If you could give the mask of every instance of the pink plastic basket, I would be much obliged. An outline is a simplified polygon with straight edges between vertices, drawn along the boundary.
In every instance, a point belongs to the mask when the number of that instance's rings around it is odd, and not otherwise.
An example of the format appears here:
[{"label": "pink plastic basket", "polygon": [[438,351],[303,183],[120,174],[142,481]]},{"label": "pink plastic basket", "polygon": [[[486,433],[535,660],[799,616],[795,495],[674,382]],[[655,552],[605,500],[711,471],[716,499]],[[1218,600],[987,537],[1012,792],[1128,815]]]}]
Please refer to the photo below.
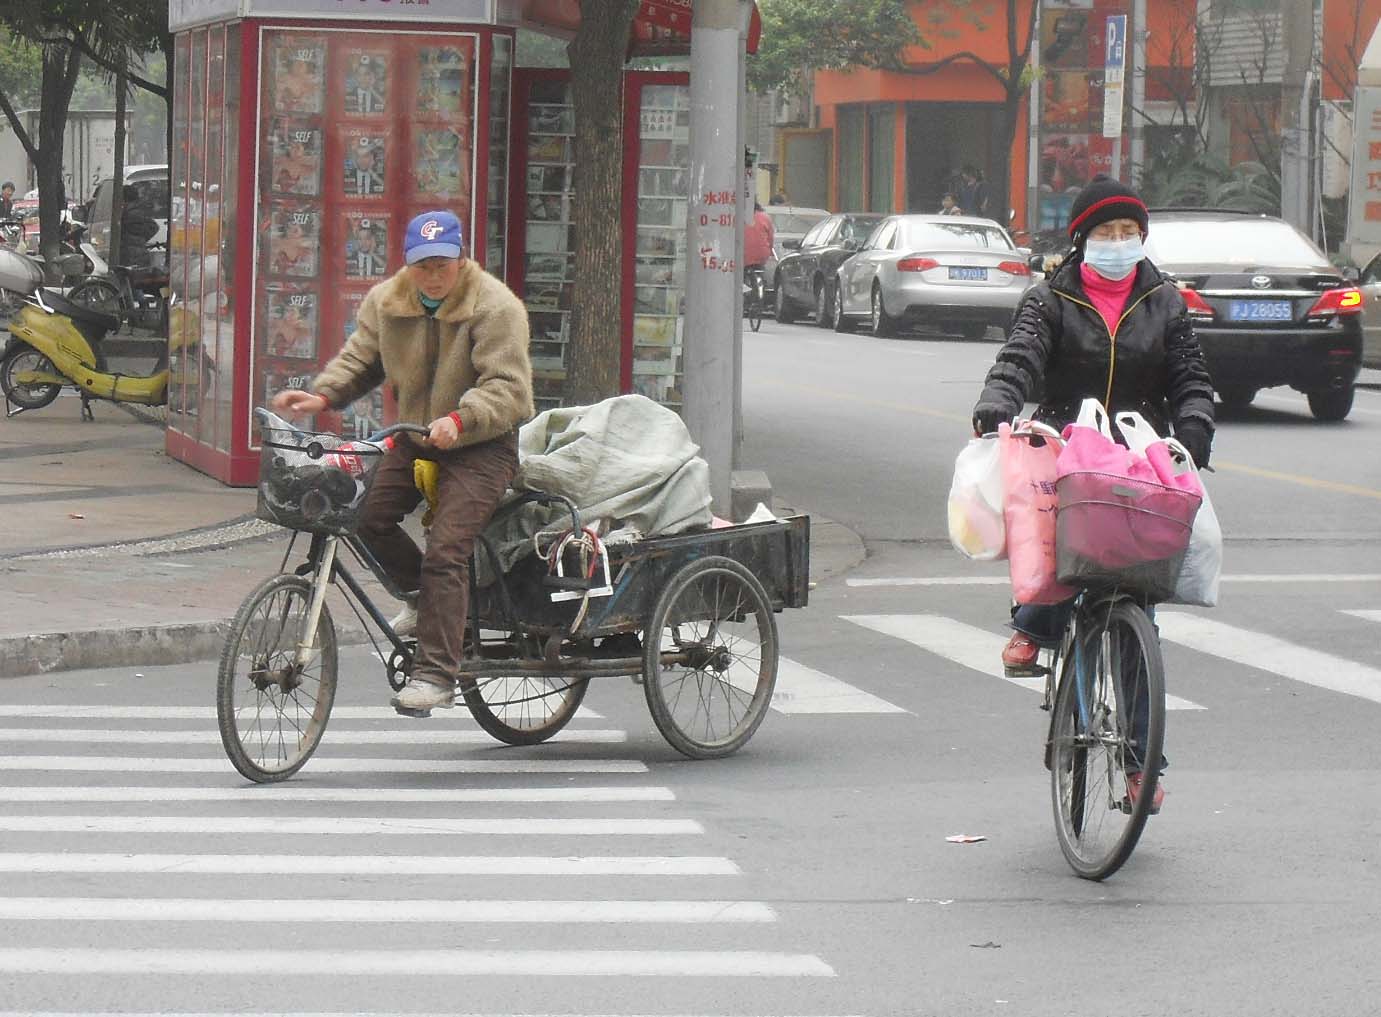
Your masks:
[{"label": "pink plastic basket", "polygon": [[1106,473],[1074,472],[1056,482],[1059,500],[1056,541],[1058,581],[1079,586],[1112,584],[1139,589],[1156,599],[1166,599],[1173,593],[1201,499],[1199,495],[1183,489]]}]

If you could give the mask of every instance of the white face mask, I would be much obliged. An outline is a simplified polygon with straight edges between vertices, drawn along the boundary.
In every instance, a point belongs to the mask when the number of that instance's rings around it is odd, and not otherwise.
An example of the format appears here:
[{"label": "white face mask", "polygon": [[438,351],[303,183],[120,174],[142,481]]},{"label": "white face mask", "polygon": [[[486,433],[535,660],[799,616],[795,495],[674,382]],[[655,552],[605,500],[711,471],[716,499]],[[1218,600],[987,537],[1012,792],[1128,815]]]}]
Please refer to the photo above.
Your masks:
[{"label": "white face mask", "polygon": [[1126,278],[1144,258],[1144,251],[1140,236],[1118,241],[1089,239],[1085,243],[1084,262],[1106,278],[1113,280],[1120,280]]}]

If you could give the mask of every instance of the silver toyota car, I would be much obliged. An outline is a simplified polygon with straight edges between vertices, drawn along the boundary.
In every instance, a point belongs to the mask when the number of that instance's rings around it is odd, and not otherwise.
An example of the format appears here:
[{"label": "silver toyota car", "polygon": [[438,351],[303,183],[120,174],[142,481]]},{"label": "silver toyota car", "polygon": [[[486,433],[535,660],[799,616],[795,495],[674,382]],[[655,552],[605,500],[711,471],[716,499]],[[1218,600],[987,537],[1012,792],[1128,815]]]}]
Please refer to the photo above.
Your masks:
[{"label": "silver toyota car", "polygon": [[1032,281],[1027,253],[1016,247],[1008,233],[994,221],[975,217],[932,215],[896,215],[883,220],[860,251],[838,268],[834,316],[835,330],[848,333],[866,320],[875,336],[895,336],[904,326],[927,325],[975,339],[984,337],[990,325],[1006,329],[1020,299]]}]

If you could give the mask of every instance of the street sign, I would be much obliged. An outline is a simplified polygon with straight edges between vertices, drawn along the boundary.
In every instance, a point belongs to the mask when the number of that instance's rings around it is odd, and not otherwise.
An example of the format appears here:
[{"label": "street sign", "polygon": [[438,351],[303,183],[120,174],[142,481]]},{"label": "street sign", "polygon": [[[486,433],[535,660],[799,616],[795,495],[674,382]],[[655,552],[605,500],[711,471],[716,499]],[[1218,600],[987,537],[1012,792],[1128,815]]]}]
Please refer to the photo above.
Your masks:
[{"label": "street sign", "polygon": [[1124,88],[1127,22],[1127,15],[1111,15],[1106,19],[1105,37],[1104,98],[1102,135],[1106,138],[1121,138],[1123,131]]},{"label": "street sign", "polygon": [[1353,108],[1353,142],[1351,166],[1351,184],[1347,241],[1350,255],[1357,264],[1362,265],[1381,249],[1381,87],[1359,86],[1356,90]]}]

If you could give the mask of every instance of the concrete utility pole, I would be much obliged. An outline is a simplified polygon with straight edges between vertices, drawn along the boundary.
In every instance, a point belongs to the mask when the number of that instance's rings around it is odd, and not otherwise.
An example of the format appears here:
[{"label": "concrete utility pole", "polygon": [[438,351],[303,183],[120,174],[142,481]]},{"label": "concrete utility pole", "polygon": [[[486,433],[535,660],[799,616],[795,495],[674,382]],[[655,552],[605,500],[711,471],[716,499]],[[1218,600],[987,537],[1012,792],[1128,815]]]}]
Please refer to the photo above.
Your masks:
[{"label": "concrete utility pole", "polygon": [[1130,94],[1132,111],[1130,153],[1131,168],[1130,179],[1132,186],[1140,188],[1144,171],[1145,153],[1145,130],[1147,43],[1149,32],[1147,22],[1147,0],[1134,0],[1132,16],[1131,66],[1131,85]]},{"label": "concrete utility pole", "polygon": [[735,457],[735,430],[738,363],[737,350],[741,341],[741,248],[744,163],[740,132],[740,74],[748,0],[695,0],[692,15],[690,94],[690,197],[687,216],[686,303],[683,342],[683,415],[688,428],[709,465],[714,511],[725,518],[731,514],[731,474]]},{"label": "concrete utility pole", "polygon": [[1310,103],[1313,84],[1314,4],[1298,0],[1280,0],[1282,45],[1284,49],[1284,67],[1281,90],[1281,191],[1282,217],[1312,236],[1314,231],[1310,216],[1312,168],[1311,120]]}]

